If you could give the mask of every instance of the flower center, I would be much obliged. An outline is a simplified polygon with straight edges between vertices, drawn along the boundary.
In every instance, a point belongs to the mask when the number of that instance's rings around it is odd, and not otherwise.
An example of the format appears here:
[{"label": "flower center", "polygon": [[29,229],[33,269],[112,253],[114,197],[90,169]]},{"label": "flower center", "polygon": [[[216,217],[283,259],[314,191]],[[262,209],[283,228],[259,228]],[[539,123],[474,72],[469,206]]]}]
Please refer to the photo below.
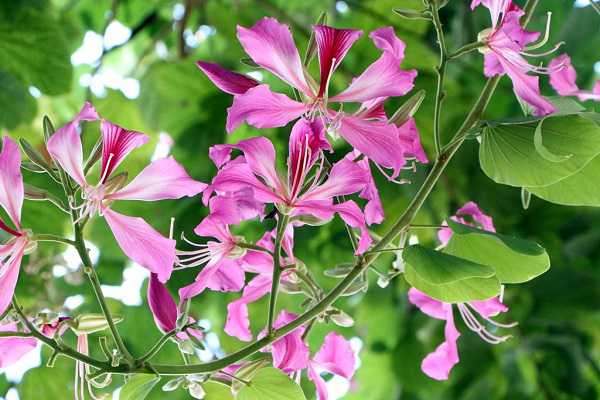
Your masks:
[{"label": "flower center", "polygon": [[478,48],[477,50],[481,53],[484,54],[489,53],[491,50],[487,44],[489,38],[492,34],[493,34],[494,30],[493,28],[487,28],[479,32],[477,37],[478,41],[479,42],[484,43],[487,45]]}]

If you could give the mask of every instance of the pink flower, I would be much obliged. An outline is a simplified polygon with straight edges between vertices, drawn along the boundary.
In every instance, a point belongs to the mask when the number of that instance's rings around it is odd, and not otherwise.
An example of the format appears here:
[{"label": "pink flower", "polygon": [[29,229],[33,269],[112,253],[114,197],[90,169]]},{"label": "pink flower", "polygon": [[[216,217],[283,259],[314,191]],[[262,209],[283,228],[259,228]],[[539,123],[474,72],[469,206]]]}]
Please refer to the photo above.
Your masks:
[{"label": "pink flower", "polygon": [[[472,201],[468,202],[457,211],[455,215],[449,218],[464,225],[477,226],[484,230],[492,232],[496,232],[492,218],[482,212],[477,204]],[[443,228],[438,231],[438,238],[442,245],[446,245],[452,236],[452,230],[449,228]],[[447,225],[445,221],[442,225]]]},{"label": "pink flower", "polygon": [[576,83],[576,72],[571,63],[570,57],[566,54],[563,54],[550,61],[549,66],[551,70],[550,77],[550,84],[560,96],[576,96],[582,101],[591,100],[600,101],[600,80],[597,80],[591,92],[580,90]]},{"label": "pink flower", "polygon": [[[270,348],[273,359],[273,365],[288,374],[306,369],[308,377],[316,385],[318,400],[328,400],[328,393],[326,383],[320,373],[324,372],[340,376],[348,380],[352,378],[356,369],[355,356],[349,342],[342,336],[334,332],[329,333],[325,338],[322,346],[311,360],[309,348],[302,338],[305,331],[305,327],[299,327],[273,343]],[[283,310],[278,317],[274,326],[278,328],[290,323],[297,318],[297,315]]]},{"label": "pink flower", "polygon": [[[440,345],[422,361],[421,368],[424,373],[436,380],[447,380],[451,370],[459,361],[458,349],[456,343],[460,335],[455,325],[453,311],[455,306],[467,327],[488,343],[497,344],[508,340],[511,336],[498,336],[489,331],[486,324],[507,329],[517,324],[501,324],[490,318],[509,310],[498,297],[494,297],[486,300],[452,304],[439,301],[412,287],[408,293],[409,301],[416,306],[424,313],[434,318],[446,321],[444,332],[446,340]],[[482,212],[475,202],[468,202],[456,212],[458,213],[450,218],[457,222],[467,225],[476,225],[472,222],[476,223],[483,229],[491,232],[495,232],[492,218]],[[438,233],[438,237],[442,245],[446,245],[452,236],[451,228],[441,228]],[[473,222],[470,221],[466,218],[472,218]]]},{"label": "pink flower", "polygon": [[484,54],[484,74],[488,77],[507,74],[512,81],[515,94],[521,99],[533,107],[535,115],[541,116],[553,113],[555,109],[553,105],[540,94],[538,77],[527,73],[531,72],[541,74],[554,73],[556,66],[544,67],[531,65],[523,56],[534,57],[546,55],[556,50],[558,46],[548,52],[540,54],[531,54],[526,51],[539,48],[547,42],[548,30],[542,42],[525,47],[529,44],[537,40],[540,36],[539,32],[532,32],[524,30],[520,23],[520,19],[524,15],[523,11],[509,0],[472,0],[471,9],[482,4],[490,10],[492,26],[479,34],[479,41],[486,45],[479,50]]},{"label": "pink flower", "polygon": [[[148,303],[153,315],[157,327],[164,333],[172,331],[177,328],[177,320],[179,316],[179,310],[174,300],[165,285],[159,281],[156,274],[151,273],[149,281],[147,294],[148,298]],[[201,330],[191,328],[183,332],[178,333],[176,337],[183,340],[187,339],[187,333],[194,335],[198,339],[203,339],[204,335]],[[189,323],[195,322],[190,316]]]},{"label": "pink flower", "polygon": [[101,130],[103,139],[101,177],[97,185],[93,186],[87,182],[83,169],[83,153],[82,144],[78,128],[80,121],[98,120],[99,116],[91,104],[86,103],[79,114],[70,122],[59,130],[48,140],[47,147],[49,153],[81,188],[84,202],[80,207],[79,220],[99,214],[104,217],[124,253],[135,262],[157,274],[162,283],[169,279],[175,259],[175,241],[164,237],[142,219],[123,215],[110,208],[115,200],[129,200],[152,201],[167,199],[176,199],[186,196],[193,196],[205,189],[205,184],[191,179],[185,171],[172,157],[157,159],[149,165],[132,181],[123,187],[118,176],[111,180],[111,175],[117,167],[130,152],[148,141],[148,137],[140,133],[124,129],[105,120],[101,120]]},{"label": "pink flower", "polygon": [[[414,80],[417,74],[415,70],[405,71],[398,68],[404,57],[405,44],[397,38],[391,27],[383,28],[371,32],[370,37],[383,54],[360,75],[354,79],[346,89],[337,95],[329,97],[329,83],[333,74],[354,42],[363,34],[360,30],[340,29],[322,25],[313,26],[317,46],[320,69],[320,77],[318,86],[305,77],[305,72],[288,26],[272,18],[263,18],[251,28],[238,26],[238,38],[247,53],[258,65],[274,74],[301,93],[303,102],[293,100],[282,94],[271,92],[269,87],[243,75],[228,71],[215,64],[200,61],[197,65],[221,90],[234,95],[233,105],[228,109],[227,130],[231,132],[244,122],[259,128],[277,127],[284,126],[303,115],[310,120],[321,119],[332,134],[341,136],[355,148],[380,166],[393,169],[391,179],[395,178],[404,164],[406,149],[400,141],[397,127],[363,113],[366,105],[375,100],[382,102],[388,97],[404,95],[412,89]],[[363,102],[360,111],[352,115],[329,108],[330,103]]]},{"label": "pink flower", "polygon": [[35,249],[36,243],[30,240],[31,231],[21,229],[21,212],[24,196],[24,189],[21,171],[21,158],[19,149],[13,140],[4,136],[0,154],[0,205],[4,208],[12,224],[12,228],[0,218],[0,231],[6,232],[11,238],[6,242],[0,245],[0,315],[6,310],[11,302],[17,282],[23,255]]},{"label": "pink flower", "polygon": [[[361,237],[357,253],[363,253],[371,243],[363,213],[353,200],[334,205],[334,198],[362,191],[369,182],[369,177],[359,165],[346,158],[333,165],[327,179],[323,179],[322,172],[323,155],[321,150],[330,148],[324,137],[323,126],[319,120],[310,122],[301,118],[295,125],[290,135],[287,180],[282,179],[275,168],[275,150],[271,142],[265,137],[256,137],[241,141],[236,145],[216,145],[211,150],[212,159],[220,169],[205,193],[205,202],[213,190],[218,193],[234,191],[244,187],[253,190],[255,199],[261,202],[275,204],[281,212],[293,216],[308,215],[324,221],[330,220],[336,212],[348,225],[361,230]],[[231,160],[230,154],[233,149],[240,150],[244,156]],[[309,172],[317,167],[309,183]]]},{"label": "pink flower", "polygon": [[182,301],[196,296],[208,288],[215,291],[240,291],[245,284],[245,271],[256,273],[270,271],[272,267],[272,257],[267,253],[251,250],[238,246],[238,242],[243,242],[243,238],[233,236],[228,226],[210,214],[196,228],[194,232],[199,236],[212,237],[217,241],[210,241],[205,244],[194,243],[184,238],[189,244],[199,248],[198,250],[184,251],[177,251],[181,260],[177,262],[182,269],[206,264],[193,283],[180,289],[179,294]]}]

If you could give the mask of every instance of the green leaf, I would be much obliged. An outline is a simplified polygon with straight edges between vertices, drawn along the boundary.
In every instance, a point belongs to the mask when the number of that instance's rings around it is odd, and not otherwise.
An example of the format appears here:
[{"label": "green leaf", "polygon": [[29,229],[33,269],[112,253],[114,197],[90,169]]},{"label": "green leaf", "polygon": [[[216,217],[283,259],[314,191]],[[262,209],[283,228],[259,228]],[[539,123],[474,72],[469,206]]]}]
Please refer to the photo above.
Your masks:
[{"label": "green leaf", "polygon": [[561,162],[565,161],[570,158],[573,154],[562,155],[558,155],[553,153],[548,149],[544,146],[543,142],[542,133],[542,126],[545,119],[541,119],[537,125],[535,130],[534,137],[534,145],[536,150],[542,157],[548,161],[553,162]]},{"label": "green leaf", "polygon": [[0,65],[7,71],[22,78],[26,84],[36,86],[42,93],[54,95],[66,92],[71,86],[73,68],[70,59],[70,54],[61,26],[51,10],[44,6],[25,5],[8,11],[0,12]]},{"label": "green leaf", "polygon": [[[541,145],[536,146],[535,142],[536,130],[540,125],[536,122],[517,124],[504,124],[493,126],[489,126],[483,130],[482,139],[479,153],[481,166],[486,175],[498,183],[521,187],[533,187],[546,186],[557,182],[579,171],[597,155],[600,154],[600,127],[592,121],[579,115],[551,117],[545,119],[538,137],[543,137],[543,155],[538,150]],[[551,161],[547,158],[563,158],[570,155],[570,157],[559,162]]]},{"label": "green leaf", "polygon": [[10,129],[17,127],[20,123],[29,121],[33,119],[35,115],[36,104],[34,99],[28,92],[24,84],[16,77],[2,70],[0,70],[0,97],[0,125]]},{"label": "green leaf", "polygon": [[307,400],[299,385],[294,382],[284,373],[277,368],[268,367],[260,370],[248,385],[242,387],[236,396],[236,400]]},{"label": "green leaf", "polygon": [[406,265],[405,278],[411,285],[438,300],[446,302],[462,302],[476,300],[483,300],[497,295],[500,290],[500,284],[494,273],[494,269],[489,266],[477,263],[418,245],[413,245],[404,250],[403,257]]},{"label": "green leaf", "polygon": [[122,387],[119,396],[119,400],[141,400],[145,399],[154,387],[160,380],[160,378],[154,375],[142,374],[132,376],[129,381]]},{"label": "green leaf", "polygon": [[529,191],[538,197],[553,203],[571,206],[587,206],[600,207],[600,186],[596,183],[600,181],[600,156],[597,156],[580,171],[552,185],[542,187],[528,188]]},{"label": "green leaf", "polygon": [[214,381],[208,381],[202,385],[205,392],[205,400],[233,400],[234,398],[231,392],[231,388],[228,386],[222,383]]},{"label": "green leaf", "polygon": [[520,283],[528,281],[546,272],[550,266],[550,261],[545,249],[533,242],[509,236],[481,230],[449,220],[448,224],[454,233],[444,250],[446,253],[469,260],[476,263],[487,265],[493,268],[497,277],[501,283]]}]

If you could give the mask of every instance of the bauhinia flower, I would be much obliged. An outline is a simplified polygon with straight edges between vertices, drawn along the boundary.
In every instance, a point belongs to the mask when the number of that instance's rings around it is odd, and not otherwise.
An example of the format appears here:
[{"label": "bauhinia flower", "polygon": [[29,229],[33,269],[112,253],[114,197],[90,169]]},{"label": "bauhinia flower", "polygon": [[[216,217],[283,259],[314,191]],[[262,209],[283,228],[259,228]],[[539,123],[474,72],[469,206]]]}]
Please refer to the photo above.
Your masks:
[{"label": "bauhinia flower", "polygon": [[600,80],[596,81],[591,91],[580,90],[576,82],[576,72],[571,63],[570,57],[567,54],[563,54],[550,61],[549,68],[551,68],[550,79],[550,84],[559,95],[564,96],[576,96],[582,101],[591,100],[600,101]]},{"label": "bauhinia flower", "polygon": [[[349,226],[360,229],[361,236],[357,250],[358,255],[367,249],[371,242],[363,213],[354,201],[350,200],[335,204],[334,198],[362,191],[369,182],[369,175],[360,166],[349,159],[344,158],[333,165],[327,176],[323,173],[323,165],[324,157],[321,150],[330,148],[324,137],[323,125],[319,120],[309,121],[302,119],[294,127],[290,136],[287,179],[282,179],[275,166],[276,156],[273,144],[266,137],[256,137],[244,140],[235,145],[231,144],[212,146],[210,155],[213,160],[220,169],[205,193],[205,200],[214,190],[218,193],[232,191],[244,187],[252,189],[255,199],[264,203],[272,203],[283,213],[292,217],[308,216],[327,222],[336,212]],[[240,150],[244,156],[231,160],[231,153],[235,149]],[[311,179],[309,179],[312,168],[316,167]]]},{"label": "bauhinia flower", "polygon": [[[343,377],[349,381],[352,377],[356,369],[355,356],[349,342],[338,333],[332,332],[327,335],[320,350],[311,359],[309,349],[302,337],[305,331],[305,327],[299,327],[273,343],[270,349],[273,359],[273,366],[289,374],[306,369],[308,377],[316,386],[318,400],[328,400],[328,392],[326,382],[320,373],[327,373]],[[283,310],[277,318],[275,326],[280,327],[289,323],[296,319],[297,315]]]},{"label": "bauhinia flower", "polygon": [[[502,303],[501,298],[495,297],[486,300],[452,304],[439,301],[412,287],[408,293],[409,301],[416,306],[424,313],[434,318],[446,321],[444,331],[445,341],[437,347],[435,351],[426,356],[421,364],[422,371],[433,379],[440,380],[448,379],[451,370],[459,361],[457,342],[460,334],[454,323],[454,309],[458,310],[466,326],[488,343],[497,344],[505,341],[512,336],[498,336],[490,331],[487,326],[492,326],[496,328],[511,328],[517,323],[505,324],[494,321],[492,317],[508,311],[508,307]],[[474,202],[469,202],[458,210],[457,215],[450,217],[457,222],[469,225],[479,225],[482,229],[493,232],[495,231],[491,217],[484,214]],[[437,234],[444,246],[450,239],[452,232],[449,228],[443,228]],[[472,222],[466,219],[470,217]]]},{"label": "bauhinia flower", "polygon": [[11,302],[18,279],[22,259],[25,254],[34,250],[37,243],[31,240],[31,231],[21,228],[21,213],[24,197],[24,188],[21,170],[21,156],[18,147],[14,141],[8,137],[3,137],[0,155],[0,204],[4,209],[12,223],[12,227],[0,219],[0,231],[9,235],[10,239],[6,242],[0,245],[0,315],[6,310]]},{"label": "bauhinia flower", "polygon": [[111,208],[116,200],[129,200],[152,201],[167,199],[176,199],[186,196],[193,196],[203,191],[206,184],[191,179],[182,166],[171,157],[156,159],[128,184],[124,186],[124,175],[117,175],[111,180],[111,175],[130,152],[148,141],[148,137],[143,134],[125,129],[106,120],[101,120],[102,148],[101,177],[97,185],[92,185],[87,182],[83,168],[83,152],[79,129],[79,121],[88,121],[100,119],[91,104],[86,103],[79,114],[69,123],[54,133],[47,143],[48,152],[80,187],[84,202],[79,208],[79,220],[97,215],[104,217],[124,253],[135,262],[157,274],[162,283],[169,279],[175,260],[175,241],[164,237],[141,218],[131,217],[118,213]]},{"label": "bauhinia flower", "polygon": [[179,257],[178,263],[180,268],[187,268],[205,265],[193,283],[180,289],[179,294],[181,301],[193,298],[208,288],[215,291],[239,291],[243,288],[245,281],[245,272],[259,273],[272,270],[272,257],[267,253],[260,251],[250,250],[239,245],[244,243],[244,239],[233,235],[229,229],[229,226],[210,214],[196,228],[194,232],[200,236],[216,238],[216,241],[210,241],[204,244],[195,243],[184,238],[186,242],[200,249],[177,252]]},{"label": "bauhinia flower", "polygon": [[[334,137],[341,136],[355,148],[381,167],[393,169],[391,180],[398,175],[410,151],[399,138],[400,134],[396,126],[373,116],[382,110],[382,104],[388,97],[404,95],[412,89],[417,72],[401,70],[399,66],[404,57],[405,44],[397,37],[391,27],[381,28],[371,32],[370,37],[383,54],[360,75],[352,80],[349,86],[339,94],[329,97],[329,84],[333,73],[338,67],[352,45],[363,34],[359,30],[335,28],[317,24],[313,28],[316,41],[320,66],[320,84],[316,83],[308,74],[303,66],[289,28],[272,18],[263,18],[251,28],[238,26],[237,36],[246,52],[256,64],[272,73],[294,88],[300,93],[302,101],[295,101],[283,94],[272,92],[267,84],[262,84],[247,76],[226,70],[216,64],[200,61],[196,64],[221,90],[234,95],[233,105],[228,109],[227,128],[229,133],[244,122],[259,128],[280,127],[304,115],[309,120],[320,119]],[[361,103],[359,109],[353,114],[329,108],[332,103]]]},{"label": "bauhinia flower", "polygon": [[529,63],[524,57],[535,57],[544,56],[555,51],[562,44],[559,44],[549,51],[538,54],[533,54],[528,51],[537,49],[547,43],[549,32],[549,19],[544,38],[540,42],[533,44],[540,36],[539,32],[526,31],[521,25],[520,19],[524,16],[524,12],[510,0],[473,0],[471,4],[471,10],[482,4],[490,10],[492,27],[480,32],[478,39],[485,45],[478,50],[484,54],[484,74],[488,77],[507,74],[512,82],[515,93],[519,98],[533,107],[533,114],[539,116],[550,114],[555,111],[555,107],[540,94],[539,83],[539,77],[527,73],[542,74],[554,73],[561,66],[554,65],[547,67],[536,66]]}]

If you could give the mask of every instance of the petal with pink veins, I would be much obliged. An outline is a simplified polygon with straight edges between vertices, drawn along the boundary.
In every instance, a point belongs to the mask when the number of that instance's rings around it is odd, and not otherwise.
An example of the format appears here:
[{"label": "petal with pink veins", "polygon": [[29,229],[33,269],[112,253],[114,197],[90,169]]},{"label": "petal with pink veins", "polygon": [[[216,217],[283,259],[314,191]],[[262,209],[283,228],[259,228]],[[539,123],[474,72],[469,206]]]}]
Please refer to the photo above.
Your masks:
[{"label": "petal with pink veins", "polygon": [[239,95],[244,93],[249,89],[258,85],[259,85],[259,82],[245,75],[233,72],[222,67],[218,64],[209,62],[199,61],[195,63],[219,89],[232,95]]},{"label": "petal with pink veins", "polygon": [[312,93],[305,79],[302,65],[298,51],[294,43],[291,32],[288,26],[281,23],[274,18],[264,17],[251,28],[246,28],[238,25],[237,30],[237,36],[247,54],[259,65],[277,76],[295,88],[308,95]]},{"label": "petal with pink veins", "polygon": [[171,156],[170,157],[158,159],[154,161],[149,165],[135,178],[128,185],[114,193],[107,195],[106,198],[111,199],[152,201],[168,199],[178,199],[184,197],[192,197],[203,191],[207,186],[206,184],[192,179],[181,165]]},{"label": "petal with pink veins", "polygon": [[228,109],[226,125],[227,132],[230,133],[244,122],[257,128],[272,128],[285,126],[291,121],[301,116],[305,112],[306,107],[303,103],[295,101],[283,94],[272,92],[267,85],[262,84],[250,89],[243,94],[234,97],[233,104]]},{"label": "petal with pink veins", "polygon": [[165,285],[158,280],[158,276],[154,273],[151,273],[148,285],[147,295],[148,303],[153,315],[157,327],[164,333],[174,330],[176,326],[178,314],[177,306],[171,295]]},{"label": "petal with pink veins", "polygon": [[405,158],[402,153],[398,130],[397,126],[381,121],[370,121],[357,117],[349,116],[345,116],[340,120],[339,134],[357,150],[379,165],[385,168],[393,169],[392,178],[397,177],[401,169],[405,164]]},{"label": "petal with pink veins", "polygon": [[245,272],[240,266],[239,260],[234,260],[227,258],[223,258],[218,265],[220,266],[210,276],[206,282],[206,287],[214,291],[227,292],[235,292],[239,291],[243,288],[245,281]]},{"label": "petal with pink veins", "polygon": [[404,150],[404,156],[414,158],[421,163],[427,163],[428,159],[420,141],[420,136],[414,118],[411,118],[402,125],[398,127],[399,137],[400,142]]},{"label": "petal with pink veins", "polygon": [[[299,327],[273,343],[271,352],[273,359],[273,365],[278,368],[287,373],[304,369],[308,367],[309,361],[309,348],[304,342],[302,338],[305,328]],[[278,328],[288,324],[297,318],[297,315],[284,310],[280,313],[275,322],[275,327]]]},{"label": "petal with pink veins", "polygon": [[77,116],[71,121],[56,131],[49,139],[47,143],[47,149],[49,153],[72,178],[81,186],[86,186],[85,176],[83,172],[83,152],[79,129],[79,125],[80,121],[91,121],[99,119],[99,117],[92,105],[87,101]]},{"label": "petal with pink veins", "polygon": [[209,199],[209,207],[211,217],[225,224],[232,225],[236,225],[243,221],[253,219],[257,217],[263,218],[264,214],[264,204],[256,200],[252,188],[245,187],[235,192],[228,192],[222,195],[218,195]]},{"label": "petal with pink veins", "polygon": [[146,143],[150,139],[147,135],[123,128],[106,120],[102,120],[101,124],[102,140],[102,163],[101,168],[103,181],[104,183],[116,168],[130,152]]},{"label": "petal with pink veins", "polygon": [[411,70],[407,71],[400,69],[398,60],[388,52],[384,52],[379,59],[373,63],[359,76],[353,79],[350,85],[344,91],[330,99],[331,102],[363,102],[380,97],[402,96],[409,92],[414,86],[414,80],[417,75],[417,70]]},{"label": "petal with pink veins", "polygon": [[246,161],[254,173],[264,179],[269,186],[277,190],[282,190],[283,184],[279,177],[275,166],[276,158],[275,148],[270,140],[263,136],[259,136],[240,141],[237,145],[230,146],[236,148],[242,151]]},{"label": "petal with pink veins", "polygon": [[364,169],[348,158],[344,158],[334,164],[326,181],[319,185],[313,187],[301,196],[301,201],[320,200],[332,199],[337,196],[347,195],[361,191],[368,182],[368,177]]},{"label": "petal with pink veins", "polygon": [[123,215],[114,211],[107,207],[102,210],[105,219],[113,233],[119,245],[125,254],[133,261],[145,268],[158,275],[159,281],[166,282],[169,278],[171,274],[175,260],[175,248],[176,242],[163,236],[141,218]]},{"label": "petal with pink veins", "polygon": [[210,215],[204,219],[199,223],[194,230],[194,233],[199,236],[208,237],[212,237],[218,239],[222,243],[230,243],[232,246],[235,240],[229,229],[228,225],[217,219],[212,217],[212,215]]},{"label": "petal with pink veins", "polygon": [[313,28],[315,36],[315,40],[318,47],[318,54],[320,66],[320,85],[318,95],[319,98],[326,92],[330,78],[333,73],[337,68],[354,42],[362,35],[362,31],[350,29],[338,29],[323,25],[315,25]]},{"label": "petal with pink veins", "polygon": [[[374,180],[371,171],[369,159],[365,157],[355,162],[364,172],[366,179],[365,185],[359,195],[359,196],[368,201],[364,209],[365,219],[368,225],[381,223],[384,218],[384,212],[382,203]],[[352,160],[361,154],[355,151],[354,152],[348,153],[345,158],[349,160]]]},{"label": "petal with pink veins", "polygon": [[21,212],[24,196],[24,190],[23,179],[21,171],[21,157],[19,149],[16,143],[8,136],[4,135],[0,155],[0,204],[6,211],[18,231],[20,228]]}]

